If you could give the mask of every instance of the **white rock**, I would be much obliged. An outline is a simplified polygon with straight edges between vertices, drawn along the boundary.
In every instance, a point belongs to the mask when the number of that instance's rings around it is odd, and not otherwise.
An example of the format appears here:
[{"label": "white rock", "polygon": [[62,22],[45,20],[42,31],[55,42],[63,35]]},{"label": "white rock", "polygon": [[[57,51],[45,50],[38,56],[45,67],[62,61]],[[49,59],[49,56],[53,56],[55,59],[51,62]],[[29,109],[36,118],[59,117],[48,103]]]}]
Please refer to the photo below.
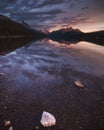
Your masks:
[{"label": "white rock", "polygon": [[82,81],[78,81],[78,80],[74,82],[76,86],[83,88],[85,86],[80,82]]},{"label": "white rock", "polygon": [[5,121],[5,126],[10,126],[11,125],[11,121]]},{"label": "white rock", "polygon": [[13,126],[11,126],[10,125],[9,130],[13,130]]},{"label": "white rock", "polygon": [[47,112],[43,111],[42,116],[40,122],[44,127],[54,126],[56,124],[56,120],[54,116],[51,114]]}]

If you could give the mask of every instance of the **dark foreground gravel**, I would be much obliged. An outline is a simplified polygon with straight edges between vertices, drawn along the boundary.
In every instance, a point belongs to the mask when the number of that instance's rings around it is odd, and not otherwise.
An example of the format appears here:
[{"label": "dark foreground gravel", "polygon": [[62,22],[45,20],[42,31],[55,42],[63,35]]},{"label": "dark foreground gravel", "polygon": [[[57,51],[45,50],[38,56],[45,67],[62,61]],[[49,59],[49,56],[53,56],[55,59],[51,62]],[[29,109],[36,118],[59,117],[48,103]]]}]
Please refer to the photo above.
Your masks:
[{"label": "dark foreground gravel", "polygon": [[[24,47],[4,56],[0,56],[0,130],[8,130],[9,127],[4,126],[4,120],[10,120],[14,130],[38,130],[36,129],[43,130],[104,130],[104,63],[103,59],[104,55],[99,53],[100,58],[97,56],[99,52],[85,52],[72,46],[68,47],[64,46],[57,46],[57,45],[39,42],[37,42],[26,48]],[[41,116],[43,111],[51,112],[55,117],[57,122],[55,126],[51,127],[44,128],[40,123]],[[76,80],[80,81],[84,86],[83,88],[75,85]]]}]

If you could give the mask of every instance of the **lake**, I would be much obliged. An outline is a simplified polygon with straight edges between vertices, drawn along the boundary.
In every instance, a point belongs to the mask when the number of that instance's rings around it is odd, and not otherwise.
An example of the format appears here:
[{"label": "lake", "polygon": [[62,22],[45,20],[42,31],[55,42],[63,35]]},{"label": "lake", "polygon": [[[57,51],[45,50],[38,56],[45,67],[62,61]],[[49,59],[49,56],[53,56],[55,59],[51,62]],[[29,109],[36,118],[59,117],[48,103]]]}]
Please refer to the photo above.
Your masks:
[{"label": "lake", "polygon": [[[2,118],[0,120],[1,124],[5,119],[11,120],[13,126],[15,130],[23,129],[24,130],[32,130],[37,128],[37,125],[40,130],[44,129],[40,122],[41,115],[43,111],[47,111],[53,114],[56,118],[57,122],[55,126],[45,129],[54,130],[81,130],[95,130],[93,129],[99,130],[103,129],[104,117],[103,119],[104,111],[104,47],[96,44],[85,42],[81,42],[74,44],[61,44],[57,42],[47,39],[39,41],[34,41],[30,42],[29,40],[25,41],[30,44],[19,44],[20,40],[15,48],[13,45],[16,44],[12,42],[11,48],[4,51],[5,48],[8,48],[10,40],[7,47],[6,45],[2,50],[2,45],[0,51],[1,51],[0,62],[0,114]],[[75,81],[80,81],[84,86],[83,88],[75,85]],[[2,124],[2,130],[4,127]]]}]

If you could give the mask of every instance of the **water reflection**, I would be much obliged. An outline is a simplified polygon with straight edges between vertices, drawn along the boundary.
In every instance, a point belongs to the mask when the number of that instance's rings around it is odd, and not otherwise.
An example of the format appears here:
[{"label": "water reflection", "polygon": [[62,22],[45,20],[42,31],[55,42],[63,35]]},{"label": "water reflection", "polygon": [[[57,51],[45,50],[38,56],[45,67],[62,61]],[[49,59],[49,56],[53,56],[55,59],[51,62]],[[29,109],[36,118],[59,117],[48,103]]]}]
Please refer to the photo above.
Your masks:
[{"label": "water reflection", "polygon": [[[69,48],[73,48],[71,47],[75,48],[80,49],[84,51],[91,51],[93,53],[94,52],[98,52],[104,54],[104,46],[102,46],[98,44],[93,43],[84,41],[77,42],[75,43],[76,42],[72,43],[74,42],[62,41],[63,42],[54,41],[50,39],[48,39],[47,42],[56,46],[66,47]],[[103,42],[102,43],[103,45]]]},{"label": "water reflection", "polygon": [[[12,119],[18,123],[18,119],[22,119],[24,122],[26,117],[30,121],[35,117],[39,119],[42,111],[45,109],[55,111],[57,116],[57,113],[61,114],[65,115],[65,117],[70,114],[69,110],[72,114],[74,120],[77,114],[80,118],[80,115],[84,115],[86,117],[81,119],[86,119],[87,116],[89,123],[90,121],[89,104],[92,112],[95,105],[95,108],[100,108],[95,111],[94,115],[101,110],[103,110],[103,106],[98,107],[98,103],[102,104],[103,99],[104,73],[104,54],[101,54],[100,52],[104,51],[104,47],[103,47],[89,43],[84,42],[76,44],[70,44],[70,46],[66,44],[62,44],[55,42],[51,40],[47,41],[38,41],[34,42],[34,40],[28,47],[28,43],[33,39],[9,39],[6,41],[2,41],[0,45],[0,54],[3,54],[10,53],[5,56],[0,56],[0,75],[3,74],[2,79],[0,76],[0,97],[1,105],[0,107],[4,117]],[[84,88],[82,90],[79,88],[75,88],[74,83],[76,80],[80,80],[84,84]],[[79,115],[76,112],[77,109],[80,112]],[[99,53],[98,55],[96,49],[97,51],[99,47]],[[50,106],[55,106],[55,109],[54,109]],[[21,47],[25,45],[27,48]],[[101,113],[97,113],[99,117]],[[59,112],[60,107],[61,109],[60,113]],[[67,122],[69,122],[69,116]],[[75,111],[70,111],[73,109]],[[34,112],[36,114],[34,117]],[[8,52],[14,51],[11,53]],[[65,113],[62,111],[65,110]],[[29,121],[27,120],[26,124]],[[36,122],[38,122],[36,118]],[[5,108],[6,105],[6,110]],[[38,117],[39,114],[39,118]]]},{"label": "water reflection", "polygon": [[85,42],[94,43],[95,44],[104,46],[104,36],[102,33],[102,35],[97,37],[95,34],[95,38],[93,35],[93,37],[89,36],[89,37],[85,35],[86,36],[78,37],[77,36],[75,37],[74,38],[69,36],[70,37],[56,37],[58,36],[54,37],[55,36],[49,37],[52,41],[53,41],[57,42],[61,44],[65,44],[68,45],[72,44],[76,44],[83,41]]},{"label": "water reflection", "polygon": [[[28,44],[32,41],[36,42],[35,41],[40,39],[34,39],[30,37],[31,38],[10,38],[0,39],[0,55],[4,55],[15,50],[15,49],[19,48],[23,46],[26,46],[27,48],[32,44]],[[80,40],[71,38],[65,38],[63,37],[59,39],[57,38],[50,37],[50,39],[46,38],[42,40],[45,42],[46,42],[57,45],[58,46],[62,45],[66,45],[68,47],[71,45],[75,44],[75,46],[76,46],[80,45],[78,44],[79,42],[81,46],[84,46],[89,47],[90,50],[90,47],[93,47],[89,45],[91,45],[92,44],[85,45],[85,43],[93,43],[99,45],[104,45],[104,41],[103,43],[102,39],[98,38],[97,40],[97,38],[95,39],[91,38],[93,39],[89,38],[79,39]],[[81,42],[81,40],[87,41],[89,42]],[[92,51],[95,47],[95,46],[94,45]],[[96,46],[97,47],[99,48],[100,47]]]},{"label": "water reflection", "polygon": [[[48,42],[44,41],[40,41],[32,42],[31,45],[26,48],[22,47],[18,49],[17,49],[11,53],[2,57],[2,55],[0,58],[1,68],[5,70],[6,72],[12,70],[13,68],[14,67],[17,71],[17,67],[21,72],[25,69],[30,71],[28,72],[32,72],[36,74],[36,75],[40,75],[42,76],[50,72],[54,75],[56,75],[62,70],[71,68],[75,70],[92,74],[96,75],[100,75],[104,74],[104,59],[103,61],[104,55],[104,47],[86,42],[81,42],[77,44],[71,44],[70,46],[65,44],[60,44],[51,40]],[[20,72],[20,76],[21,78],[21,74]]]},{"label": "water reflection", "polygon": [[29,43],[34,39],[32,38],[7,38],[5,39],[0,39],[0,55],[4,55],[13,51],[16,49],[21,47],[24,46],[28,45],[28,43]]},{"label": "water reflection", "polygon": [[[96,54],[100,53],[98,54],[104,54],[104,46],[103,46],[96,44],[88,42],[81,42],[77,43],[76,45],[74,44],[72,44],[73,47],[81,50],[84,52],[89,53],[89,52],[96,55]],[[97,55],[97,57],[98,57],[98,56]],[[99,58],[100,58],[100,57],[99,56]]]},{"label": "water reflection", "polygon": [[[87,42],[70,43],[67,44],[66,42],[61,44],[59,42],[46,39],[39,41],[31,41],[34,39],[24,38],[19,38],[17,39],[12,39],[0,40],[0,55],[4,55],[6,56],[0,57],[1,68],[3,67],[6,71],[7,72],[7,67],[9,71],[10,69],[10,68],[14,66],[17,68],[18,65],[21,69],[21,73],[22,72],[22,68],[25,68],[32,72],[33,71],[39,75],[44,74],[41,72],[46,71],[44,72],[45,74],[48,70],[50,73],[51,69],[50,68],[57,70],[55,71],[59,70],[59,71],[64,68],[69,69],[67,68],[72,68],[76,70],[88,73],[100,75],[98,74],[104,74],[104,60],[103,62],[104,54],[104,47],[99,45],[94,44]],[[6,55],[5,54],[9,53],[10,54]],[[25,47],[25,48],[23,47],[24,45]]]}]

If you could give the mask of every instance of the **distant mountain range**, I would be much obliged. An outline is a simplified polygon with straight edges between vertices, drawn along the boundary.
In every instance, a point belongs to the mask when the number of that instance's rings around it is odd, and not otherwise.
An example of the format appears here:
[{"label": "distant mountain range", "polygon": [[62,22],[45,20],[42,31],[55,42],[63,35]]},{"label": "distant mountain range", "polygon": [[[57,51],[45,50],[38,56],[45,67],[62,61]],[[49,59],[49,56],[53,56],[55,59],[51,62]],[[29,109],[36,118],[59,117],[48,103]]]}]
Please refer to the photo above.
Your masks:
[{"label": "distant mountain range", "polygon": [[63,28],[59,30],[51,32],[54,33],[70,33],[68,32],[75,33],[81,33],[81,30],[77,29],[74,29],[71,27],[67,28]]},{"label": "distant mountain range", "polygon": [[61,43],[76,43],[81,41],[85,41],[94,43],[102,45],[104,45],[104,31],[93,32],[89,33],[85,33],[81,31],[78,29],[73,29],[72,27],[68,28],[63,28],[59,30],[55,31],[54,31],[50,33],[49,32],[45,30],[46,31],[38,31],[30,27],[30,25],[29,25],[24,21],[20,22],[22,23],[17,23],[17,22],[12,20],[5,16],[1,15],[0,16],[0,39],[15,38],[25,38],[23,37],[27,38],[37,40],[44,38],[48,38]]},{"label": "distant mountain range", "polygon": [[61,43],[65,42],[66,41],[70,43],[76,43],[81,41],[85,41],[94,43],[102,45],[104,45],[104,41],[103,43],[104,39],[104,31],[100,31],[88,33],[85,33],[81,31],[78,29],[74,29],[71,27],[69,28],[63,28],[59,30],[55,31],[52,32],[48,34],[48,37],[53,40],[56,41],[60,42]]}]

